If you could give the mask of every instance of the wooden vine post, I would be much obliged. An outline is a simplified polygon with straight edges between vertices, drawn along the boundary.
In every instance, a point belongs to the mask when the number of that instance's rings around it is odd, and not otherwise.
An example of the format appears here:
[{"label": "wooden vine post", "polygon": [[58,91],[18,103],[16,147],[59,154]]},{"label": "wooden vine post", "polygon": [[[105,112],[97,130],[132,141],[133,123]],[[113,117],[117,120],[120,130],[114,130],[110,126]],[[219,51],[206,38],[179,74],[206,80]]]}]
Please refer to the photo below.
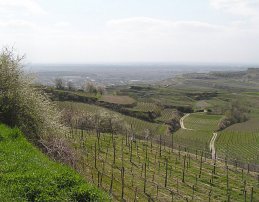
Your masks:
[{"label": "wooden vine post", "polygon": [[166,157],[166,167],[165,180],[165,187],[167,187],[167,183],[168,173],[168,159]]},{"label": "wooden vine post", "polygon": [[124,174],[125,170],[123,166],[121,169],[121,186],[122,184],[121,193],[121,198],[123,202],[124,198],[124,184],[125,186],[124,182],[125,184],[124,179],[125,172]]}]

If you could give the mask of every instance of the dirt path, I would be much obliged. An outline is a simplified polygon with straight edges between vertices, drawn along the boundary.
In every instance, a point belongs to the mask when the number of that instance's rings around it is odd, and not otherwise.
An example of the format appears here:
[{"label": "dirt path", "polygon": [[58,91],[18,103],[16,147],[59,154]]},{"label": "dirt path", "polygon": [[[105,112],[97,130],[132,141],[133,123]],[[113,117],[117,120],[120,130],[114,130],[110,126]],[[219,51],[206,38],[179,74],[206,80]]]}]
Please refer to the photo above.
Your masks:
[{"label": "dirt path", "polygon": [[213,133],[213,136],[210,142],[210,149],[212,156],[212,160],[215,160],[216,155],[215,142],[218,134],[217,133]]},{"label": "dirt path", "polygon": [[188,117],[190,114],[187,114],[183,116],[180,120],[180,125],[182,129],[187,130],[191,130],[193,129],[189,129],[184,126],[184,119]]}]

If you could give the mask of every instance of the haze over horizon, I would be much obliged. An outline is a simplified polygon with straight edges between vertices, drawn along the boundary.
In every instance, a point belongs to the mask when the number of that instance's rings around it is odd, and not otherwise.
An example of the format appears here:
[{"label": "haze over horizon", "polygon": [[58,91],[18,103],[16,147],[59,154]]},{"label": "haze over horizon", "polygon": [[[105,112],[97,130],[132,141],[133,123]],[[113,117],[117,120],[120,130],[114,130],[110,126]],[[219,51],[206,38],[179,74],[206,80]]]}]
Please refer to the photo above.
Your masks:
[{"label": "haze over horizon", "polygon": [[102,0],[62,0],[51,1],[47,0],[0,0],[0,46],[14,46],[19,53],[26,53],[26,63],[39,63],[86,64],[93,63],[97,64],[112,63],[118,64],[123,63],[173,63],[246,64],[259,64],[259,0],[199,0],[195,1],[179,0],[163,0],[159,1],[151,0],[127,0],[123,1],[115,0],[106,1]]}]

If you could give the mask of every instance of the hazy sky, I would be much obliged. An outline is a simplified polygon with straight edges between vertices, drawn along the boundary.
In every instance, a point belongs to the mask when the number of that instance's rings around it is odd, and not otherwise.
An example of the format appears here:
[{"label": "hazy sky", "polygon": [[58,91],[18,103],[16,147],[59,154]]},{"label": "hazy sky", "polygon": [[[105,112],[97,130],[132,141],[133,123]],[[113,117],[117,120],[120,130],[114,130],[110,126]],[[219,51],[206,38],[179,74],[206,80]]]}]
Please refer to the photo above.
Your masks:
[{"label": "hazy sky", "polygon": [[65,63],[146,62],[182,62],[253,63],[259,63],[259,0],[0,0],[0,46],[13,46],[21,53],[26,53],[28,63]]}]

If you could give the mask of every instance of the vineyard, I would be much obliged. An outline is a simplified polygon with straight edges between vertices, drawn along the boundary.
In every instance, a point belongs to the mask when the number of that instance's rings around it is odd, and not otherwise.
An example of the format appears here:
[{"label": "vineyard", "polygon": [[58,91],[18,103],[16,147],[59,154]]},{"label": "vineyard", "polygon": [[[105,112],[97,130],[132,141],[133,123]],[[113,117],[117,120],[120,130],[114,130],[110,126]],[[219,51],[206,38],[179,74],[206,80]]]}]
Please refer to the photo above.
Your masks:
[{"label": "vineyard", "polygon": [[[152,121],[145,121],[133,116],[129,116],[97,105],[74,102],[56,102],[61,109],[70,109],[77,114],[89,113],[93,115],[104,112],[118,117],[132,129],[128,133],[118,135],[111,133],[99,133],[95,131],[86,131],[77,127],[71,129],[70,139],[82,155],[78,170],[86,179],[110,194],[114,201],[259,201],[259,176],[252,171],[258,170],[254,164],[259,162],[258,148],[259,140],[257,133],[259,129],[258,120],[253,118],[247,122],[233,125],[223,131],[219,132],[215,139],[216,160],[211,157],[210,145],[213,135],[218,129],[218,124],[224,115],[214,115],[203,112],[192,113],[184,118],[184,127],[170,135],[168,123],[176,117],[184,114],[172,108],[162,108],[155,103],[151,103],[144,100],[138,102],[133,106],[124,109],[142,113],[159,112],[159,116]],[[211,109],[219,114],[223,114],[224,109],[227,105],[227,99],[223,97],[209,100],[196,101],[195,109]],[[253,117],[257,116],[253,107]]]},{"label": "vineyard", "polygon": [[193,113],[185,119],[184,124],[186,128],[191,128],[192,130],[207,131],[214,131],[218,129],[218,124],[220,120],[223,117],[220,115],[208,115],[205,113]]},{"label": "vineyard", "polygon": [[91,132],[76,130],[72,130],[70,138],[85,155],[81,160],[81,173],[89,181],[95,184],[100,188],[108,192],[112,195],[114,201],[217,201],[259,201],[259,193],[257,189],[259,183],[256,175],[245,170],[222,163],[212,161],[208,159],[201,153],[195,155],[186,152],[174,150],[161,144],[156,144],[151,140],[147,141],[133,140],[128,136],[117,136],[109,134],[104,134],[96,135]]},{"label": "vineyard", "polygon": [[218,149],[218,155],[220,155],[223,157],[227,156],[230,158],[249,163],[259,163],[259,153],[258,149],[259,141],[259,130],[258,119],[252,119],[246,122],[233,125],[221,132],[216,142],[216,146]]},{"label": "vineyard", "polygon": [[217,130],[217,125],[221,117],[222,116],[214,115],[208,115],[205,113],[194,113],[189,116],[184,120],[184,124],[186,128],[190,129],[192,130],[187,130],[181,129],[177,131],[177,132],[173,134],[174,143],[182,145],[184,145],[189,148],[195,149],[199,149],[209,151],[209,143],[213,135],[213,131]]}]

